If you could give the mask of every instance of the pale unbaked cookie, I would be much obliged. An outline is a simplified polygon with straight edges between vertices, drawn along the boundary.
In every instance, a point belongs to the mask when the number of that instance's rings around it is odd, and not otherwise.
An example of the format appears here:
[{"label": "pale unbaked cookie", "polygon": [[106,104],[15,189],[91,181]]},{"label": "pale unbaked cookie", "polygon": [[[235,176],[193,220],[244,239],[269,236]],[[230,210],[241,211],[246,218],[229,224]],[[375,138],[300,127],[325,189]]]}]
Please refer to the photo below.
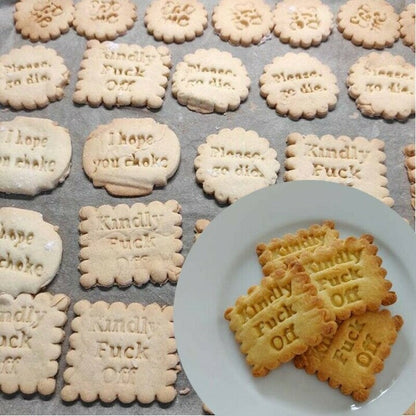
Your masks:
[{"label": "pale unbaked cookie", "polygon": [[73,25],[79,35],[85,36],[88,39],[97,39],[101,41],[109,40],[113,40],[118,37],[125,34],[127,30],[131,28],[137,18],[136,7],[134,3],[130,0],[80,0],[75,6]]},{"label": "pale unbaked cookie", "polygon": [[182,248],[181,208],[177,201],[171,200],[164,203],[155,200],[149,204],[135,203],[131,207],[125,204],[114,206],[104,205],[97,208],[91,207],[82,207],[79,213],[81,222],[79,226],[80,236],[79,242],[81,247],[80,256],[81,261],[79,268],[82,274],[80,282],[83,287],[89,288],[96,285],[105,286],[119,285],[126,286],[133,284],[140,286],[150,281],[156,284],[163,284],[168,281],[177,282],[184,259],[180,252]]},{"label": "pale unbaked cookie", "polygon": [[15,296],[23,292],[34,294],[51,282],[55,276],[60,266],[62,255],[62,241],[57,232],[58,228],[44,221],[42,216],[39,212],[11,207],[2,207],[0,211],[0,293],[8,293]]},{"label": "pale unbaked cookie", "polygon": [[28,294],[22,294],[14,298],[10,295],[0,294],[0,338],[2,342],[0,350],[0,361],[1,365],[0,380],[0,391],[10,395],[20,390],[23,394],[32,394],[38,392],[43,395],[51,395],[55,390],[56,384],[55,377],[58,371],[58,359],[61,353],[61,344],[64,339],[65,334],[62,328],[65,324],[67,319],[66,312],[70,302],[70,298],[63,294],[54,295],[44,292],[34,297]]},{"label": "pale unbaked cookie", "polygon": [[246,99],[249,93],[250,81],[246,69],[240,59],[233,57],[230,53],[213,48],[211,49],[199,49],[194,53],[185,55],[183,61],[178,64],[172,79],[172,93],[181,105],[186,105],[190,110],[202,113],[210,113],[214,112],[223,113],[230,110],[235,110],[239,107],[240,103]]},{"label": "pale unbaked cookie", "polygon": [[273,28],[272,14],[269,5],[262,0],[220,0],[218,4],[214,9],[212,19],[214,29],[218,34],[222,40],[227,41],[234,45],[248,46],[252,44],[258,44],[264,37],[268,35]]},{"label": "pale unbaked cookie", "polygon": [[317,117],[324,117],[329,111],[334,109],[336,104],[339,91],[336,78],[329,67],[323,64],[316,58],[304,52],[296,54],[291,52],[281,57],[277,57],[269,64],[265,66],[264,72],[260,78],[261,94],[266,99],[267,103],[270,107],[275,109],[278,114],[294,119],[304,118],[311,119]]},{"label": "pale unbaked cookie", "polygon": [[17,49],[13,49],[7,54],[0,56],[0,104],[14,108],[16,110],[32,110],[45,107],[51,102],[62,99],[64,94],[64,87],[69,83],[69,72],[62,59],[53,49],[42,46],[32,46],[26,45]]},{"label": "pale unbaked cookie", "polygon": [[392,119],[405,120],[414,113],[415,109],[415,97],[414,97],[415,85],[414,77],[415,73],[415,67],[409,63],[407,63],[403,57],[398,55],[393,55],[387,52],[378,53],[373,52],[368,55],[361,57],[351,66],[347,80],[348,90],[349,95],[354,99],[357,107],[365,116],[372,117],[381,117],[385,119]]},{"label": "pale unbaked cookie", "polygon": [[85,402],[92,402],[98,399],[107,404],[117,399],[124,403],[130,403],[136,400],[142,403],[150,403],[156,400],[162,403],[168,403],[174,400],[177,394],[174,384],[177,377],[177,365],[179,361],[176,349],[173,326],[173,306],[160,306],[155,303],[145,306],[139,303],[126,304],[117,302],[111,304],[101,301],[92,304],[84,299],[73,305],[76,316],[71,323],[73,333],[70,337],[70,349],[66,357],[68,366],[63,375],[66,384],[60,393],[63,401],[73,401],[79,398]]},{"label": "pale unbaked cookie", "polygon": [[384,152],[384,141],[377,139],[369,140],[363,137],[357,137],[353,139],[347,136],[341,136],[337,138],[331,135],[325,135],[321,137],[313,135],[302,135],[298,133],[292,133],[287,138],[286,158],[285,165],[286,170],[285,175],[285,181],[302,180],[323,180],[347,185],[363,191],[379,199],[390,207],[395,203],[390,196],[387,188],[386,167],[384,163],[386,156]]},{"label": "pale unbaked cookie", "polygon": [[259,137],[256,132],[251,130],[247,131],[241,128],[223,129],[216,134],[208,136],[205,143],[198,147],[198,154],[194,162],[197,181],[202,183],[204,191],[208,194],[213,194],[217,201],[221,203],[233,203],[238,199],[254,191],[275,183],[280,166],[276,158],[277,154],[275,150],[270,147],[267,139]]},{"label": "pale unbaked cookie", "polygon": [[106,107],[127,106],[158,108],[162,106],[171,66],[171,56],[169,50],[163,46],[156,48],[152,46],[143,47],[133,44],[117,44],[113,42],[100,42],[91,39],[87,44],[87,48],[84,54],[79,73],[75,91],[73,95],[73,101],[79,104],[87,104],[94,107],[104,104]]},{"label": "pale unbaked cookie", "polygon": [[373,0],[370,2],[366,0],[348,0],[344,5],[340,7],[337,17],[338,29],[342,33],[344,38],[350,40],[353,44],[367,48],[382,49],[393,45],[400,35],[399,28],[400,30],[399,18],[394,9],[386,0]]},{"label": "pale unbaked cookie", "polygon": [[155,0],[147,7],[144,21],[148,32],[157,40],[161,40],[167,43],[182,43],[186,41],[192,41],[196,36],[201,36],[208,24],[207,12],[203,4],[197,0]]},{"label": "pale unbaked cookie", "polygon": [[61,34],[66,33],[69,29],[73,19],[74,6],[72,0],[20,0],[16,3],[14,17],[16,30],[21,33],[24,38],[29,38],[32,42],[40,41],[45,42],[49,40],[58,38]]},{"label": "pale unbaked cookie", "polygon": [[180,158],[180,143],[175,133],[166,125],[158,123],[150,118],[125,118],[123,119],[114,119],[111,123],[97,127],[88,137],[83,149],[83,167],[86,174],[92,179],[94,186],[100,187],[104,186],[110,194],[120,196],[141,196],[151,193],[155,186],[165,186],[169,178],[173,176],[179,166]]},{"label": "pale unbaked cookie", "polygon": [[407,173],[411,188],[410,187],[411,199],[411,203],[413,208],[415,208],[415,144],[412,144],[408,145],[404,148],[405,162]]},{"label": "pale unbaked cookie", "polygon": [[411,3],[401,12],[399,16],[400,30],[400,34],[402,38],[404,44],[410,47],[415,52],[415,4]]},{"label": "pale unbaked cookie", "polygon": [[288,43],[292,46],[306,48],[319,45],[323,41],[327,40],[332,31],[333,21],[333,15],[329,7],[321,2],[321,0],[284,0],[278,2],[273,13],[274,29],[274,34],[284,43]]},{"label": "pale unbaked cookie", "polygon": [[72,151],[71,140],[67,129],[59,126],[53,120],[20,116],[9,122],[0,122],[0,153],[1,157],[0,172],[0,192],[28,195],[35,195],[43,191],[52,189],[65,180],[70,170],[71,155]]}]

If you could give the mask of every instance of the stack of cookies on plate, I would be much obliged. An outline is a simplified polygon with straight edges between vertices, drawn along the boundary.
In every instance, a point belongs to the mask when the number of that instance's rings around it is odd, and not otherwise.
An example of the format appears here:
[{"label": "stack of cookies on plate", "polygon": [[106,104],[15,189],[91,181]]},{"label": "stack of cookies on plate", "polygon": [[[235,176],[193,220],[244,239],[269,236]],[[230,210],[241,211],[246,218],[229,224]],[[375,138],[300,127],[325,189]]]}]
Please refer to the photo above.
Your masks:
[{"label": "stack of cookies on plate", "polygon": [[387,357],[403,323],[401,315],[392,316],[388,310],[379,308],[395,303],[397,296],[391,289],[392,283],[385,278],[387,271],[381,267],[382,259],[377,255],[378,249],[370,235],[363,235],[358,238],[351,236],[341,240],[333,222],[327,220],[321,225],[315,224],[305,229],[273,239],[267,244],[258,244],[257,251],[264,276],[259,284],[248,289],[247,294],[239,297],[234,306],[227,309],[224,316],[228,321],[254,376],[265,376],[272,370],[293,359],[295,367],[304,368],[308,374],[316,373],[320,380],[327,381],[331,387],[337,388],[357,401],[366,401],[375,380],[374,374],[383,370],[383,360]]}]

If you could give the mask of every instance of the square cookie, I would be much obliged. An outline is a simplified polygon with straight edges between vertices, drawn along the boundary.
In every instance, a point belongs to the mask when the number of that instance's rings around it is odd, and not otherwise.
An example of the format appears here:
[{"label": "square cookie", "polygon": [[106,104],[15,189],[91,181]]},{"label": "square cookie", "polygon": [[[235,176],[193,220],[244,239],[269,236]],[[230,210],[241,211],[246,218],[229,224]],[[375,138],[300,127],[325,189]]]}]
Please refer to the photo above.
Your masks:
[{"label": "square cookie", "polygon": [[129,403],[137,400],[144,404],[157,400],[163,403],[171,402],[176,396],[177,392],[173,385],[176,381],[178,360],[173,330],[173,306],[160,306],[156,303],[146,306],[136,303],[126,304],[119,302],[110,304],[100,301],[92,304],[84,299],[74,304],[74,311],[77,316],[73,320],[71,325],[73,333],[70,337],[70,349],[66,358],[68,366],[64,373],[65,385],[61,392],[61,396],[64,401],[73,401],[79,398],[86,403],[98,400],[108,403],[118,399],[123,403]]},{"label": "square cookie", "polygon": [[130,208],[126,203],[115,206],[104,205],[97,208],[88,206],[81,208],[79,215],[81,220],[79,227],[81,249],[80,254],[81,262],[79,268],[82,274],[80,281],[82,286],[88,288],[95,285],[106,286],[118,285],[127,286],[133,283],[140,286],[146,283],[150,280],[154,283],[162,284],[168,281],[177,282],[184,258],[179,252],[182,248],[181,208],[177,201],[171,200],[165,203],[154,201],[147,205],[140,203],[133,204]]},{"label": "square cookie", "polygon": [[130,105],[136,107],[161,108],[171,66],[171,56],[167,47],[141,46],[133,44],[118,44],[110,41],[102,42],[95,40],[89,40],[78,75],[78,80],[73,97],[73,101],[78,104],[88,104],[93,107],[103,104],[107,107],[122,106]]},{"label": "square cookie", "polygon": [[68,319],[66,313],[71,299],[65,295],[61,294],[54,295],[44,292],[34,297],[28,294],[21,294],[15,298],[7,294],[0,295],[0,391],[10,394],[20,391],[25,394],[32,394],[38,392],[43,395],[48,395],[54,392],[56,384],[55,377],[58,371],[58,359],[61,354],[61,344],[65,335],[62,329]]}]

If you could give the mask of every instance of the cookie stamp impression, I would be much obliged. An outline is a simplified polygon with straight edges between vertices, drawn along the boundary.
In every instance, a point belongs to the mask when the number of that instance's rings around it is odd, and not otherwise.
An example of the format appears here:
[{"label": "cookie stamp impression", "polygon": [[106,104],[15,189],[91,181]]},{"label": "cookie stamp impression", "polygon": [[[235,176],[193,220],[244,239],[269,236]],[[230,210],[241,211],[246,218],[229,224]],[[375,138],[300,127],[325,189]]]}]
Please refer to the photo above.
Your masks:
[{"label": "cookie stamp impression", "polygon": [[351,66],[347,80],[348,90],[349,95],[354,99],[357,107],[365,116],[372,117],[381,117],[385,119],[390,119],[404,120],[415,113],[415,84],[414,80],[415,74],[415,67],[411,64],[406,62],[402,56],[397,55],[393,55],[387,52],[373,52],[368,55],[361,57]]},{"label": "cookie stamp impression", "polygon": [[338,29],[342,34],[345,39],[350,40],[353,44],[367,48],[371,48],[382,49],[386,47],[391,47],[400,35],[399,28],[400,30],[399,18],[394,9],[386,0],[348,0],[340,9],[337,16]]},{"label": "cookie stamp impression", "polygon": [[13,49],[7,54],[0,56],[0,104],[14,108],[16,110],[32,110],[45,107],[51,102],[62,99],[64,94],[64,87],[69,83],[69,72],[62,59],[53,49],[42,46],[32,46],[26,45],[18,49]]},{"label": "cookie stamp impression", "polygon": [[49,395],[55,391],[56,384],[55,377],[58,371],[58,359],[61,353],[61,343],[66,335],[62,329],[67,320],[66,312],[70,303],[70,298],[63,294],[54,295],[44,292],[34,297],[28,294],[21,294],[15,298],[7,294],[0,294],[0,391],[10,394],[20,391],[25,394],[32,394],[38,392],[43,395]]},{"label": "cookie stamp impression", "polygon": [[185,55],[184,60],[177,65],[172,81],[172,93],[176,98],[180,104],[185,105],[191,110],[201,113],[210,113],[214,112],[223,113],[229,110],[235,110],[239,107],[240,103],[246,99],[249,93],[250,81],[246,70],[240,59],[233,57],[230,53],[211,48],[213,49],[198,49],[195,53]]},{"label": "cookie stamp impression", "polygon": [[261,138],[254,130],[247,131],[241,128],[223,129],[216,134],[208,136],[205,143],[199,146],[198,155],[194,162],[198,182],[202,183],[204,191],[209,194],[213,194],[219,203],[233,203],[238,199],[254,191],[275,183],[280,166],[276,158],[277,154],[275,150],[270,148],[268,140]]},{"label": "cookie stamp impression", "polygon": [[62,34],[68,32],[73,19],[73,14],[74,8],[72,0],[21,0],[16,3],[14,17],[16,30],[21,33],[24,38],[28,38],[33,42],[40,41],[45,42],[51,39],[56,39]]},{"label": "cookie stamp impression", "polygon": [[33,211],[3,206],[0,210],[0,293],[4,292],[15,296],[23,292],[34,294],[53,280],[59,268],[62,255],[62,242],[56,227],[44,221],[40,213]]},{"label": "cookie stamp impression", "polygon": [[147,30],[157,40],[161,40],[167,43],[182,43],[186,41],[192,41],[196,37],[202,35],[208,24],[207,12],[203,4],[197,0],[154,0],[147,8],[144,20]]},{"label": "cookie stamp impression", "polygon": [[147,205],[139,203],[129,206],[122,204],[114,207],[106,205],[97,208],[91,207],[83,207],[80,211],[80,237],[79,241],[82,248],[80,254],[81,262],[79,268],[82,274],[80,281],[81,285],[88,288],[97,284],[103,286],[110,286],[116,284],[120,286],[135,284],[141,286],[150,280],[154,283],[162,284],[167,281],[176,282],[178,278],[184,259],[180,252],[182,248],[181,235],[182,237],[180,206],[176,201],[170,200],[165,203],[154,201]]},{"label": "cookie stamp impression", "polygon": [[79,35],[85,36],[88,39],[97,39],[101,41],[109,40],[113,40],[119,36],[124,35],[133,25],[137,17],[135,4],[130,0],[80,0],[75,6],[73,25]]},{"label": "cookie stamp impression", "polygon": [[177,394],[174,384],[177,377],[176,367],[179,360],[177,355],[173,329],[173,306],[160,306],[154,303],[147,306],[137,303],[126,304],[119,302],[109,304],[102,301],[92,304],[83,299],[74,305],[74,311],[76,315],[71,324],[73,333],[70,337],[70,349],[66,358],[68,366],[64,373],[65,385],[61,392],[61,396],[64,401],[73,401],[79,398],[85,402],[92,402],[98,399],[109,404],[117,399],[124,403],[130,403],[136,400],[142,403],[150,403],[156,400],[162,403],[168,403],[174,400]]},{"label": "cookie stamp impression", "polygon": [[387,159],[384,150],[384,141],[377,139],[368,140],[362,137],[351,138],[347,136],[336,137],[329,135],[325,135],[320,138],[314,135],[302,135],[298,133],[292,133],[287,138],[286,160],[285,165],[286,170],[285,181],[300,180],[323,180],[347,185],[361,190],[370,194],[390,206],[394,205],[394,201],[390,196],[387,188],[386,167],[383,162]]},{"label": "cookie stamp impression", "polygon": [[170,52],[166,47],[142,46],[131,44],[118,44],[111,42],[99,42],[95,40],[87,41],[87,46],[78,76],[78,80],[73,97],[73,101],[78,104],[88,104],[94,108],[102,104],[108,107],[121,106],[128,106],[158,108],[162,106],[169,75],[171,64]]},{"label": "cookie stamp impression", "polygon": [[404,44],[410,47],[415,52],[415,4],[411,3],[401,12],[399,16],[400,30],[400,34],[402,38]]},{"label": "cookie stamp impression", "polygon": [[273,27],[272,14],[269,6],[262,0],[220,0],[218,4],[214,9],[212,17],[214,28],[222,40],[227,41],[234,45],[248,46],[251,44],[258,44],[263,38],[269,34]]},{"label": "cookie stamp impression", "polygon": [[273,13],[274,29],[274,34],[284,43],[288,43],[292,46],[306,48],[319,45],[323,41],[327,40],[332,31],[333,17],[329,7],[318,0],[284,0],[277,3]]},{"label": "cookie stamp impression", "polygon": [[139,196],[146,195],[152,192],[154,186],[165,186],[168,180],[177,170],[180,159],[180,145],[176,134],[166,125],[157,123],[152,118],[132,119],[114,119],[110,124],[98,126],[89,136],[84,146],[83,157],[83,167],[86,174],[92,179],[94,186],[103,187],[111,194],[121,196]]},{"label": "cookie stamp impression", "polygon": [[277,113],[295,120],[301,118],[312,119],[316,117],[324,117],[329,111],[334,109],[336,104],[339,91],[336,78],[328,66],[324,65],[317,59],[304,52],[296,54],[290,52],[283,56],[274,58],[272,62],[264,67],[264,72],[260,78],[261,94],[266,99],[267,103],[270,107],[275,109]]},{"label": "cookie stamp impression", "polygon": [[59,183],[63,182],[69,173],[71,158],[71,140],[68,130],[47,119],[23,117],[20,116],[9,122],[0,122],[0,192],[28,195],[35,195],[43,191],[53,189]]}]

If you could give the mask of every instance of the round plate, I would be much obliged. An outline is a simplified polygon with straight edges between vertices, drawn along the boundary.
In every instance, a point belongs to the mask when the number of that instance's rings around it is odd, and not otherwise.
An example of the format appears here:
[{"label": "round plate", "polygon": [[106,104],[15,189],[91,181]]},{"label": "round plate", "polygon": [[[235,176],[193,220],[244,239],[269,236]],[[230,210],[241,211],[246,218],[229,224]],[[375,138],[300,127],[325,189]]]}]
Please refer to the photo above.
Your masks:
[{"label": "round plate", "polygon": [[[188,378],[201,399],[218,415],[313,415],[401,415],[415,399],[415,363],[416,235],[407,223],[389,207],[363,192],[341,185],[320,181],[296,181],[276,185],[257,191],[239,200],[219,214],[197,240],[187,257],[176,290],[174,309],[175,333],[180,359]],[[319,223],[327,219],[333,220],[342,237],[367,233],[373,235],[389,279],[398,297],[397,302],[389,307],[392,314],[400,314],[404,319],[404,324],[381,373],[376,375],[376,382],[367,401],[361,404],[296,367],[290,361],[262,378],[254,378],[223,315],[225,308],[233,305],[237,297],[245,293],[251,285],[258,284],[262,276],[255,249],[258,242],[267,242],[273,237],[295,232],[314,223]]]}]

